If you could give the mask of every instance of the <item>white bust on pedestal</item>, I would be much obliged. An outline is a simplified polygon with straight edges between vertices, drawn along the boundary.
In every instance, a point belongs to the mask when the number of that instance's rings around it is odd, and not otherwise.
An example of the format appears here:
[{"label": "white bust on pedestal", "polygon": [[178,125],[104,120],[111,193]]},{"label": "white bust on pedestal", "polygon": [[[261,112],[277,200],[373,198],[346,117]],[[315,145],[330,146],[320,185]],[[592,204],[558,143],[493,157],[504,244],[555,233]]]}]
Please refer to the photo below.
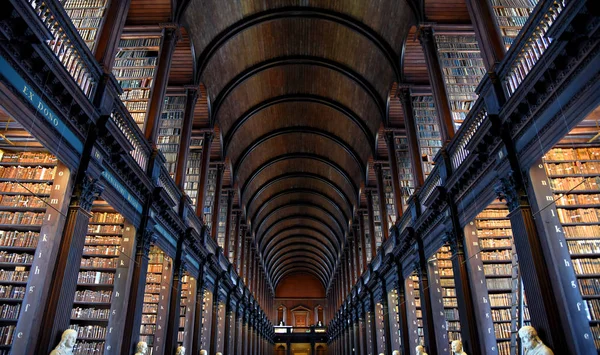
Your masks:
[{"label": "white bust on pedestal", "polygon": [[416,355],[428,355],[425,351],[424,347],[421,345],[417,345],[415,349]]},{"label": "white bust on pedestal", "polygon": [[62,333],[61,340],[54,350],[49,355],[73,355],[73,349],[75,345],[77,337],[77,332],[72,329],[67,329]]},{"label": "white bust on pedestal", "polygon": [[185,348],[183,346],[179,346],[176,348],[176,352],[175,355],[185,355]]},{"label": "white bust on pedestal", "polygon": [[208,355],[206,350],[202,349],[204,350],[200,350],[200,355]]},{"label": "white bust on pedestal", "polygon": [[137,343],[136,347],[136,351],[135,355],[146,355],[148,350],[148,346],[146,342],[142,341],[141,341]]},{"label": "white bust on pedestal", "polygon": [[392,353],[392,355],[400,355],[400,352],[398,350],[394,350]]},{"label": "white bust on pedestal", "polygon": [[451,343],[453,355],[454,354],[457,355],[467,355],[463,350],[463,346],[461,341],[459,340],[455,340]]},{"label": "white bust on pedestal", "polygon": [[518,332],[519,338],[521,338],[522,344],[525,350],[525,355],[554,355],[553,351],[549,347],[545,346],[539,337],[534,327],[528,326],[523,326]]}]

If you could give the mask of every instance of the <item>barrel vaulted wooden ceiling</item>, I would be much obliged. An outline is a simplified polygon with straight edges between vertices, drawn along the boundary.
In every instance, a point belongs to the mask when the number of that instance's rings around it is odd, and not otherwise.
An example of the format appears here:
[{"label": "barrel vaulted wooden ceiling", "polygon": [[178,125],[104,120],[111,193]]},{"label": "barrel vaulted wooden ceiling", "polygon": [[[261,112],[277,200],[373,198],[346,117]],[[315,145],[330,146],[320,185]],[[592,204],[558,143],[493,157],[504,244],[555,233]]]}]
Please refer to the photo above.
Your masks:
[{"label": "barrel vaulted wooden ceiling", "polygon": [[[451,0],[462,4],[445,6],[445,0],[372,0],[276,0],[272,1],[256,0],[233,1],[209,0],[151,1],[151,8],[147,0],[132,0],[127,24],[136,26],[173,21],[172,11],[182,13],[183,35],[174,54],[169,85],[200,83],[202,94],[195,111],[195,128],[212,127],[216,135],[211,157],[227,162],[225,184],[233,187],[268,276],[274,288],[286,276],[296,273],[310,273],[327,287],[333,276],[365,187],[372,183],[369,171],[374,160],[388,157],[382,146],[382,130],[387,120],[387,126],[403,126],[401,108],[393,97],[394,83],[410,81],[420,84],[427,82],[424,58],[415,35],[416,12],[421,13],[427,2],[437,5],[425,15],[443,23],[449,10],[454,19],[465,15],[464,0]],[[404,66],[404,55],[411,61]]]}]

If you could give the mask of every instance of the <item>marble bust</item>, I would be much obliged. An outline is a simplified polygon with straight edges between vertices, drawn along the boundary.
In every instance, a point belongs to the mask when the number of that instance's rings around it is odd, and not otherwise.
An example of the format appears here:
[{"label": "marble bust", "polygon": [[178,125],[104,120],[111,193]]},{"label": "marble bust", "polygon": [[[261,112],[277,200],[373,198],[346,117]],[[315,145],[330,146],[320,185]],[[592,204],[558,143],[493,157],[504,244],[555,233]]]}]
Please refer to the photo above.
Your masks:
[{"label": "marble bust", "polygon": [[148,346],[146,342],[141,341],[137,343],[136,347],[136,351],[135,355],[143,355],[147,354],[148,348]]},{"label": "marble bust", "polygon": [[428,355],[425,351],[424,347],[421,345],[417,345],[415,349],[416,355]]},{"label": "marble bust", "polygon": [[545,345],[543,343],[539,337],[536,330],[531,326],[523,326],[518,332],[519,337],[525,350],[525,355],[554,355],[553,351]]},{"label": "marble bust", "polygon": [[453,340],[451,344],[453,354],[460,355],[467,355],[463,350],[463,346],[461,341],[459,340]]},{"label": "marble bust", "polygon": [[201,349],[199,354],[202,355],[207,355],[207,351],[203,349],[202,351]]},{"label": "marble bust", "polygon": [[400,352],[398,350],[394,350],[392,353],[392,355],[400,355]]},{"label": "marble bust", "polygon": [[185,355],[185,348],[183,346],[179,346],[176,348],[176,352],[175,355]]},{"label": "marble bust", "polygon": [[77,337],[77,332],[72,329],[66,329],[62,334],[61,339],[59,343],[56,347],[49,355],[73,355],[73,349],[75,345]]}]

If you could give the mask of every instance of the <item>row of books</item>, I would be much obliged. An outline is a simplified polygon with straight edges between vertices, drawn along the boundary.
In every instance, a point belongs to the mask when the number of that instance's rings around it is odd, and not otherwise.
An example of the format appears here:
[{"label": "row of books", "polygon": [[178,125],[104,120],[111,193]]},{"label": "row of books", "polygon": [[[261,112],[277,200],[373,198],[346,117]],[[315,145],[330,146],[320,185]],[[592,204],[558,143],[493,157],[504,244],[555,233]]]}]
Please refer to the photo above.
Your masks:
[{"label": "row of books", "polygon": [[47,183],[34,183],[12,182],[0,182],[0,192],[21,193],[25,193],[37,195],[49,195],[51,190],[51,185]]},{"label": "row of books", "polygon": [[70,329],[77,331],[77,338],[81,338],[102,339],[106,337],[106,332],[107,330],[105,326],[95,325],[82,326],[77,324],[73,324],[75,325],[70,325]]},{"label": "row of books", "polygon": [[489,290],[502,290],[511,289],[512,287],[512,279],[506,278],[489,278],[491,279],[486,279],[486,285]]},{"label": "row of books", "polygon": [[565,233],[566,238],[575,238],[582,239],[587,238],[592,239],[600,237],[600,225],[578,225],[576,226],[565,226],[563,229],[564,235]]},{"label": "row of books", "polygon": [[587,296],[600,296],[600,279],[597,279],[587,278],[585,279],[578,279],[578,283],[579,289],[582,295]]},{"label": "row of books", "polygon": [[572,259],[572,264],[576,274],[579,275],[600,274],[600,259],[582,258],[577,259]]},{"label": "row of books", "polygon": [[152,335],[155,333],[156,329],[156,325],[152,324],[141,324],[140,329],[140,334],[151,335]]},{"label": "row of books", "polygon": [[0,206],[16,208],[25,208],[23,207],[32,208],[42,208],[46,207],[47,201],[48,199],[44,197],[29,196],[17,195],[0,195]]},{"label": "row of books", "polygon": [[494,322],[503,322],[512,320],[512,314],[510,309],[492,309],[491,312],[492,318]]},{"label": "row of books", "polygon": [[[101,19],[104,13],[104,8],[74,8],[72,9],[65,9],[67,14],[74,23],[78,19],[83,19],[90,18]],[[97,27],[99,26],[94,26]]]},{"label": "row of books", "polygon": [[159,295],[157,294],[145,294],[144,297],[144,303],[158,303],[159,301]]},{"label": "row of books", "polygon": [[23,286],[7,285],[0,285],[0,298],[7,299],[23,299],[25,294],[25,287]]},{"label": "row of books", "polygon": [[497,7],[511,7],[530,8],[534,8],[538,2],[538,0],[490,0],[492,4],[492,6]]},{"label": "row of books", "polygon": [[140,57],[126,56],[124,54],[124,57],[115,59],[114,68],[130,67],[141,66],[156,66],[158,58],[154,56],[150,57],[140,54]]},{"label": "row of books", "polygon": [[85,319],[104,320],[108,320],[110,313],[110,309],[105,308],[101,309],[93,308],[85,308],[77,307],[72,309],[71,314],[71,319]]},{"label": "row of books", "polygon": [[106,7],[106,0],[60,0],[61,3],[65,9],[84,8]]},{"label": "row of books", "polygon": [[487,276],[496,276],[511,275],[512,273],[512,265],[510,264],[485,264],[484,266],[483,264],[484,274]]},{"label": "row of books", "polygon": [[593,321],[596,320],[600,320],[600,299],[587,299],[589,300],[585,300],[587,306],[588,318],[588,319]]},{"label": "row of books", "polygon": [[116,274],[108,272],[92,271],[80,271],[78,275],[78,280],[76,281],[80,284],[113,284],[115,275]]},{"label": "row of books", "polygon": [[110,223],[121,224],[124,222],[124,218],[121,214],[117,213],[103,212],[92,212],[92,217],[90,221],[90,222],[95,223]]},{"label": "row of books", "polygon": [[135,102],[127,101],[129,102],[125,102],[125,104],[126,108],[130,111],[144,111],[144,113],[145,113],[148,107],[148,102],[146,101],[133,101]]},{"label": "row of books", "polygon": [[[88,36],[92,37],[93,35],[94,39],[97,32],[97,29],[100,25],[102,18],[95,18],[91,17],[85,18],[70,18],[73,24],[78,30],[81,35],[83,27],[89,29],[85,32]],[[85,41],[88,38],[82,37]]]},{"label": "row of books", "polygon": [[506,249],[507,250],[481,252],[480,254],[481,260],[486,261],[504,261],[511,260],[512,254],[510,250]]},{"label": "row of books", "polygon": [[29,264],[33,262],[33,256],[32,254],[24,253],[9,253],[5,251],[0,251],[0,262],[3,263],[14,263]]},{"label": "row of books", "polygon": [[138,68],[133,67],[129,68],[125,68],[117,69],[113,70],[113,74],[117,77],[138,78],[149,77],[153,77],[155,72],[155,68]]},{"label": "row of books", "polygon": [[144,303],[142,312],[148,314],[156,314],[158,310],[158,305],[156,304]]},{"label": "row of books", "polygon": [[35,225],[33,226],[41,225],[43,221],[44,213],[26,212],[0,212],[0,224],[13,225]]},{"label": "row of books", "polygon": [[116,258],[110,258],[95,257],[91,258],[82,258],[80,267],[95,268],[116,268],[118,263]]},{"label": "row of books", "polygon": [[112,298],[112,290],[104,291],[81,290],[77,290],[74,297],[74,302],[101,303],[110,303]]},{"label": "row of books", "polygon": [[19,266],[14,268],[16,269],[12,270],[8,270],[0,269],[0,281],[17,282],[27,282],[29,274],[29,271],[24,268],[26,267]]},{"label": "row of books", "polygon": [[600,240],[582,240],[576,241],[568,240],[567,243],[570,254],[600,254]]},{"label": "row of books", "polygon": [[133,39],[122,38],[119,42],[119,48],[145,47],[159,47],[161,38],[157,37],[155,38],[131,38]]},{"label": "row of books", "polygon": [[596,147],[590,147],[586,148],[554,148],[547,152],[543,159],[547,160],[600,160],[600,148]]},{"label": "row of books", "polygon": [[506,219],[502,220],[482,220],[476,219],[476,224],[477,228],[509,228],[511,227],[510,220]]},{"label": "row of books", "polygon": [[131,79],[119,80],[120,86],[124,89],[134,89],[147,88],[151,88],[153,83],[153,79],[154,78],[150,77],[149,78],[137,79]]},{"label": "row of books", "polygon": [[575,205],[600,205],[600,194],[567,194],[565,195],[561,194],[559,195],[554,195],[554,199],[557,207]]},{"label": "row of books", "polygon": [[78,341],[73,349],[73,355],[91,355],[104,354],[105,342],[101,341],[95,342],[82,341]]},{"label": "row of books", "polygon": [[575,164],[572,162],[566,162],[564,163],[546,163],[545,165],[548,175],[563,175],[586,174],[600,174],[600,162],[576,162]]},{"label": "row of books", "polygon": [[484,249],[487,248],[508,248],[512,246],[512,243],[510,239],[480,239],[479,242],[480,248]]},{"label": "row of books", "polygon": [[49,153],[41,152],[5,152],[0,149],[1,162],[22,163],[28,163],[51,164],[57,164],[57,158]]},{"label": "row of books", "polygon": [[90,245],[120,245],[121,243],[121,238],[118,236],[103,236],[87,235],[85,240],[85,244]]},{"label": "row of books", "polygon": [[0,320],[17,320],[20,312],[21,304],[16,304],[12,305],[8,304],[1,304],[0,307]]},{"label": "row of books", "polygon": [[529,16],[518,16],[506,17],[506,15],[502,15],[495,11],[496,15],[496,19],[500,27],[501,26],[514,27],[518,27],[520,28],[525,25],[527,21]]},{"label": "row of books", "polygon": [[8,167],[4,166],[0,166],[0,178],[9,179],[37,180],[53,180],[54,178],[55,168],[41,167],[32,167],[10,166]]},{"label": "row of books", "polygon": [[494,323],[494,329],[495,335],[497,339],[503,339],[510,338],[511,336],[511,324],[509,323]]},{"label": "row of books", "polygon": [[94,225],[95,224],[90,224],[89,226],[88,224],[88,229],[87,233],[90,234],[121,234],[123,228],[121,224],[110,224],[102,225],[98,224]]},{"label": "row of books", "polygon": [[84,255],[92,255],[115,256],[119,256],[120,254],[120,250],[118,246],[86,245],[85,244],[83,251]]}]

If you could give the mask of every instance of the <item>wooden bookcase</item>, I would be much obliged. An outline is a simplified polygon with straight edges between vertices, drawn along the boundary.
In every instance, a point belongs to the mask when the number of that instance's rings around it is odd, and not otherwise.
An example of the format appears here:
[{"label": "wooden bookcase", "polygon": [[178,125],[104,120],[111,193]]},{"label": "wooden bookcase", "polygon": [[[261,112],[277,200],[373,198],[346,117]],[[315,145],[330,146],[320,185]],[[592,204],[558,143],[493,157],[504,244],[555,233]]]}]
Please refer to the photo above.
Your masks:
[{"label": "wooden bookcase", "polygon": [[71,317],[71,329],[78,331],[78,338],[74,354],[100,354],[107,350],[119,347],[121,340],[117,338],[121,331],[122,324],[120,308],[128,293],[129,261],[133,252],[133,242],[135,238],[135,229],[124,220],[123,216],[115,212],[108,206],[100,207],[96,205],[93,210],[85,242]]},{"label": "wooden bookcase", "polygon": [[[21,306],[27,293],[27,287],[34,283],[30,272],[34,266],[34,258],[40,245],[40,232],[44,229],[46,209],[53,195],[53,184],[55,180],[58,162],[55,156],[45,152],[10,150],[0,150],[0,354],[9,354],[12,345],[17,323],[22,315]],[[48,267],[48,265],[37,265],[37,267]]]},{"label": "wooden bookcase", "polygon": [[[536,177],[534,184],[536,196],[540,195],[540,199],[546,196],[552,196],[556,211],[554,218],[558,217],[563,235],[554,236],[562,244],[567,246],[568,254],[563,258],[573,270],[577,285],[576,289],[569,291],[578,293],[575,298],[577,302],[581,299],[586,306],[587,318],[597,349],[600,349],[600,198],[600,146],[587,144],[574,148],[566,148],[556,147],[550,150],[543,158],[543,165],[548,184],[541,184]],[[545,220],[549,220],[548,216],[543,216]],[[546,198],[544,206],[553,201],[546,202]]]},{"label": "wooden bookcase", "polygon": [[92,52],[95,50],[96,40],[102,25],[107,6],[108,0],[59,0],[73,24],[88,47]]},{"label": "wooden bookcase", "polygon": [[450,34],[436,33],[435,37],[439,60],[444,79],[446,90],[456,131],[465,119],[478,97],[475,91],[486,71],[484,66],[479,47],[475,35],[471,33],[459,34]]},{"label": "wooden bookcase", "polygon": [[193,149],[189,151],[186,169],[185,179],[184,186],[184,191],[187,195],[192,201],[192,206],[197,206],[197,200],[201,169],[202,157],[202,149]]},{"label": "wooden bookcase", "polygon": [[380,208],[380,204],[379,195],[377,190],[373,190],[372,195],[373,220],[375,236],[375,240],[376,248],[379,248],[383,242],[383,230],[381,214]]},{"label": "wooden bookcase", "polygon": [[498,27],[501,33],[505,47],[508,50],[533,11],[539,0],[488,0],[493,9],[495,20]]},{"label": "wooden bookcase", "polygon": [[456,296],[456,292],[451,252],[449,246],[442,246],[429,261],[429,277],[432,297],[437,298],[432,304],[439,309],[435,312],[437,320],[440,324],[436,324],[436,329],[442,328],[446,330],[446,334],[439,334],[441,339],[446,344],[439,344],[439,351],[446,349],[445,354],[449,354],[450,345],[453,340],[462,340],[461,335],[461,328],[458,310],[458,301]]},{"label": "wooden bookcase", "polygon": [[394,140],[399,176],[399,183],[402,190],[401,192],[402,198],[402,207],[404,211],[408,205],[408,200],[414,192],[414,181],[408,146],[407,138],[403,136],[394,135]]},{"label": "wooden bookcase", "polygon": [[157,138],[157,147],[163,154],[165,158],[165,165],[171,177],[174,177],[177,163],[177,157],[180,145],[181,133],[186,102],[186,96],[182,95],[169,95],[165,97],[160,122],[160,126]]},{"label": "wooden bookcase", "polygon": [[[516,252],[512,237],[512,231],[507,209],[504,203],[496,201],[485,208],[465,229],[466,242],[472,286],[477,296],[476,299],[483,300],[476,303],[480,317],[480,327],[490,330],[484,340],[486,348],[495,353],[502,355],[516,354],[517,346],[515,334],[521,326],[529,321],[528,311],[522,306],[525,300],[519,276]],[[486,319],[483,314],[491,314],[491,319]]]},{"label": "wooden bookcase", "polygon": [[172,259],[156,246],[152,246],[149,255],[149,260],[147,273],[141,324],[139,340],[147,342],[149,349],[148,354],[151,355],[157,350],[161,349],[164,343],[165,329],[165,324],[167,316],[166,311],[168,308],[172,274]]},{"label": "wooden bookcase", "polygon": [[161,40],[161,36],[135,36],[123,35],[120,40],[113,69],[113,73],[123,90],[120,98],[142,131],[144,130],[149,103],[150,94],[152,89],[155,77]]},{"label": "wooden bookcase", "polygon": [[209,168],[206,190],[205,199],[203,203],[204,208],[203,209],[204,220],[205,224],[209,230],[212,228],[212,214],[219,211],[214,211],[214,210],[217,174],[217,169],[213,167]]},{"label": "wooden bookcase", "polygon": [[196,300],[195,301],[197,283],[196,279],[187,272],[184,272],[182,279],[182,286],[179,323],[178,338],[178,344],[183,346],[186,350],[191,348]]},{"label": "wooden bookcase", "polygon": [[217,232],[217,243],[221,248],[225,249],[225,238],[227,222],[227,208],[228,198],[226,193],[222,193],[220,197],[219,206],[219,210]]},{"label": "wooden bookcase", "polygon": [[[229,260],[231,264],[235,265],[235,261],[234,259],[236,247],[235,243],[236,241],[236,236],[235,232],[236,228],[237,217],[235,213],[232,213],[230,218],[229,231],[229,238],[228,255],[226,255],[227,259]],[[240,221],[241,223],[241,218]]]},{"label": "wooden bookcase", "polygon": [[368,265],[370,263],[372,256],[371,238],[370,233],[369,225],[370,221],[369,220],[368,213],[364,212],[363,215],[364,234],[366,259]]},{"label": "wooden bookcase", "polygon": [[423,323],[420,292],[419,278],[415,271],[405,280],[407,317],[409,330],[409,338],[408,340],[410,344],[411,355],[415,355],[415,347],[419,345],[425,346]]},{"label": "wooden bookcase", "polygon": [[442,146],[441,135],[435,106],[432,95],[412,95],[415,122],[419,147],[422,159],[423,172],[426,178],[434,168],[434,158]]},{"label": "wooden bookcase", "polygon": [[391,169],[388,167],[382,167],[382,173],[384,188],[385,198],[385,202],[387,213],[388,219],[387,223],[383,223],[384,227],[389,229],[394,225],[397,219],[396,206],[395,208],[393,186]]}]

